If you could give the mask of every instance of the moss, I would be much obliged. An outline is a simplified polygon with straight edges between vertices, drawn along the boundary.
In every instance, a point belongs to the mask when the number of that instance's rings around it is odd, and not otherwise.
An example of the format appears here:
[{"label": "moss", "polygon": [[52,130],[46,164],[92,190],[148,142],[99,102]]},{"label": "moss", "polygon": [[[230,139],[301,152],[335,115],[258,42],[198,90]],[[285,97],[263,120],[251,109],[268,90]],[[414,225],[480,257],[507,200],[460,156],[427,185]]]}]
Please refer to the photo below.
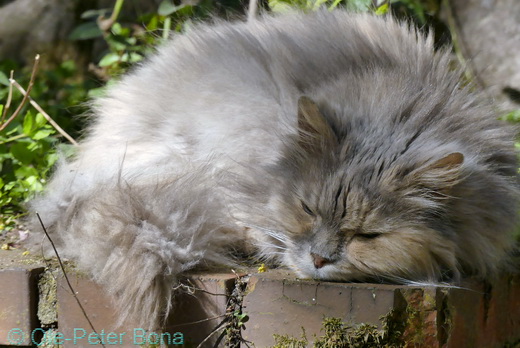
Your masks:
[{"label": "moss", "polygon": [[300,339],[295,338],[288,335],[280,335],[274,334],[275,345],[271,348],[306,348],[308,345],[308,341],[306,337],[305,330],[302,326],[302,334]]},{"label": "moss", "polygon": [[[349,325],[345,323],[339,318],[330,317],[323,320],[322,327],[323,336],[315,337],[313,348],[326,348],[330,347],[341,348],[356,348],[399,347],[403,346],[401,339],[401,331],[395,331],[399,326],[392,323],[395,317],[392,311],[386,316],[382,317],[383,325],[383,329],[379,330],[376,325],[367,324],[363,324],[356,326]],[[274,335],[276,344],[271,348],[303,348],[309,346],[303,327],[301,339],[294,338],[287,335]]]},{"label": "moss", "polygon": [[401,310],[402,314],[399,320],[404,323],[402,338],[408,345],[417,346],[428,346],[432,344],[438,344],[439,339],[447,339],[442,335],[449,335],[448,330],[444,333],[439,333],[439,326],[440,322],[450,322],[450,317],[449,312],[443,313],[443,308],[436,306],[442,303],[442,295],[437,291],[433,292],[427,289],[413,289],[400,292],[407,304]]},{"label": "moss", "polygon": [[245,328],[245,324],[249,318],[247,314],[243,312],[243,302],[247,285],[246,281],[242,277],[237,277],[236,279],[234,288],[229,296],[228,303],[226,310],[227,315],[225,320],[227,323],[227,327],[225,331],[226,347],[235,348],[235,347],[239,348],[242,343],[248,343],[242,336],[242,332]]},{"label": "moss", "polygon": [[56,268],[55,270],[47,270],[42,274],[38,284],[39,296],[37,316],[40,321],[42,325],[50,325],[57,322],[57,312],[56,308],[57,300],[57,286],[56,277],[59,272]]},{"label": "moss", "polygon": [[453,323],[452,320],[455,310],[452,306],[449,305],[448,298],[448,291],[445,289],[443,289],[438,292],[438,297],[437,302],[441,304],[437,320],[438,320],[438,324],[439,330],[438,329],[439,345],[443,346],[447,344],[453,327]]},{"label": "moss", "polygon": [[54,329],[51,329],[46,331],[43,338],[42,339],[41,343],[39,343],[38,347],[43,348],[57,348],[60,346],[54,342],[58,341],[57,337],[58,331]]},{"label": "moss", "polygon": [[382,337],[387,347],[398,347],[403,346],[403,333],[406,327],[405,321],[403,318],[404,313],[397,310],[391,310],[387,315],[380,317],[382,324]]},{"label": "moss", "polygon": [[350,327],[343,323],[341,319],[337,318],[329,317],[331,318],[324,318],[322,325],[322,331],[324,331],[325,335],[315,340],[314,347],[318,348],[335,347],[347,347],[349,342],[349,331]]}]

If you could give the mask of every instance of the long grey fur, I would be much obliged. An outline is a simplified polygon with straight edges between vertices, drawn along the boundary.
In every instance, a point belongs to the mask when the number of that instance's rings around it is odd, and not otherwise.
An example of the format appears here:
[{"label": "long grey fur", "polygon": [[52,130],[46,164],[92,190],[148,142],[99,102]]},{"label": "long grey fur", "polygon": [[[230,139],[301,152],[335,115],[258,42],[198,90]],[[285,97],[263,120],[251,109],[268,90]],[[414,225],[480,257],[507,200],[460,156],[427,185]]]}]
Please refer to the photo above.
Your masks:
[{"label": "long grey fur", "polygon": [[[340,280],[379,278],[394,280],[437,280],[447,272],[489,276],[496,273],[512,246],[518,205],[517,166],[512,130],[495,120],[495,114],[477,93],[459,84],[459,71],[450,67],[449,52],[434,52],[432,38],[392,19],[338,11],[265,16],[250,22],[199,24],[164,44],[157,52],[110,88],[106,96],[94,101],[90,127],[74,159],[60,161],[45,194],[31,202],[31,211],[38,211],[63,256],[74,260],[108,291],[118,304],[121,321],[132,318],[148,329],[159,328],[172,307],[172,295],[180,274],[198,266],[217,264],[236,265],[235,250],[254,251],[260,259],[292,268],[299,276]],[[317,267],[316,252],[330,263]],[[36,234],[40,229],[33,219],[32,229]],[[37,235],[31,238],[35,244],[42,239]]]}]

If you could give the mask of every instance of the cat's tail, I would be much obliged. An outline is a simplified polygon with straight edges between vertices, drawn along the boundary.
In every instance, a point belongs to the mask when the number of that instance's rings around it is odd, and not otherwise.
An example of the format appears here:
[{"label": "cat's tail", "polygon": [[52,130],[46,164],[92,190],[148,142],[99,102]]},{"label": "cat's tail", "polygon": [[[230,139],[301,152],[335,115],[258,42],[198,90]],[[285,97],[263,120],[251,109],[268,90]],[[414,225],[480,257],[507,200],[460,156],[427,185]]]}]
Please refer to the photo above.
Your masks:
[{"label": "cat's tail", "polygon": [[[204,262],[217,263],[229,263],[223,251],[225,246],[233,245],[233,228],[222,210],[223,203],[208,183],[208,179],[202,180],[199,176],[205,172],[200,170],[195,174],[183,176],[174,180],[163,180],[153,183],[148,180],[137,180],[138,184],[133,184],[120,180],[113,180],[82,195],[65,196],[66,188],[61,196],[45,196],[32,202],[33,211],[38,211],[63,257],[75,260],[80,269],[87,270],[114,298],[119,310],[119,325],[128,319],[146,329],[155,330],[161,327],[172,306],[172,298],[179,274]],[[35,233],[31,236],[33,246],[43,241],[41,233]],[[32,219],[32,231],[42,231],[37,219]]]}]

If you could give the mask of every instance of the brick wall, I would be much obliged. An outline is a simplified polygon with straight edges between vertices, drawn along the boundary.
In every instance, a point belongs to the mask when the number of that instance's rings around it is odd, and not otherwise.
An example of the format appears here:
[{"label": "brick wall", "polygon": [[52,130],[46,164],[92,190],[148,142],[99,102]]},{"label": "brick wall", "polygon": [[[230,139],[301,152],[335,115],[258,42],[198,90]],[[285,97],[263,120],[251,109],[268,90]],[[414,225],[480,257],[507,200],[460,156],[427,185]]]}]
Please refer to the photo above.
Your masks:
[{"label": "brick wall", "polygon": [[[371,324],[383,335],[398,337],[401,345],[414,347],[520,347],[520,276],[505,275],[490,284],[469,280],[457,287],[417,287],[397,285],[322,282],[298,280],[285,271],[279,270],[264,273],[240,274],[214,274],[194,275],[189,277],[192,292],[181,295],[164,331],[163,341],[170,341],[172,347],[195,346],[210,336],[202,346],[212,347],[227,327],[242,330],[242,337],[260,347],[269,347],[275,343],[273,334],[287,335],[299,338],[303,327],[310,346],[313,341],[324,334],[322,327],[324,317],[335,317],[350,325],[353,333],[360,325]],[[159,333],[146,333],[129,321],[118,328],[114,327],[117,318],[109,296],[96,284],[72,270],[68,274],[73,287],[95,330],[90,325],[67,285],[60,270],[27,256],[16,250],[0,252],[0,345],[31,346],[31,333],[37,341],[47,331],[49,344],[39,346],[52,347],[57,341],[63,347],[89,347],[104,342],[105,346],[136,347],[135,343],[160,341]],[[242,326],[245,319],[235,314],[238,301],[249,320]],[[231,309],[230,298],[234,301]]]}]

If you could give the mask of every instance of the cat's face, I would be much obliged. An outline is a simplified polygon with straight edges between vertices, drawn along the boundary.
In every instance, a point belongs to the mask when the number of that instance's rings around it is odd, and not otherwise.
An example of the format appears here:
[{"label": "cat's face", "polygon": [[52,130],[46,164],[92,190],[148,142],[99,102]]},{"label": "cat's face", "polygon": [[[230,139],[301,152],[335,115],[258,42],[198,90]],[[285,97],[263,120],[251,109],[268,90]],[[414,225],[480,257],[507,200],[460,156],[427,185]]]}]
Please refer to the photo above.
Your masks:
[{"label": "cat's face", "polygon": [[[414,168],[413,164],[404,164],[396,160],[391,165],[381,165],[381,156],[369,154],[362,158],[356,153],[349,153],[349,144],[338,141],[331,129],[327,130],[324,119],[316,120],[318,110],[309,100],[300,102],[300,117],[310,119],[307,124],[300,120],[300,128],[307,133],[302,152],[287,160],[299,163],[289,168],[285,188],[271,196],[270,206],[276,214],[277,228],[285,245],[283,263],[291,268],[301,277],[331,280],[357,280],[382,279],[394,281],[417,280],[436,280],[447,270],[456,271],[455,247],[445,215],[446,191],[456,182],[454,175],[464,159],[460,153],[453,153],[426,165]],[[316,133],[313,138],[307,137],[312,131]]]}]

